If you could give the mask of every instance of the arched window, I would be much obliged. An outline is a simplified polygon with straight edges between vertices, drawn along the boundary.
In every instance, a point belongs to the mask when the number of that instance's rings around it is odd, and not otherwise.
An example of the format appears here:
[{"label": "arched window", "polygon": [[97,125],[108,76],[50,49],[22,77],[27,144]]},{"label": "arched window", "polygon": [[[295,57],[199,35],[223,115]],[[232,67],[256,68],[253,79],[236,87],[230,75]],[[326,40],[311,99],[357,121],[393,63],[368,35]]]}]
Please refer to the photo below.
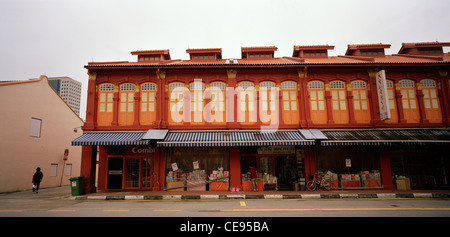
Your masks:
[{"label": "arched window", "polygon": [[421,81],[422,87],[422,91],[424,95],[424,105],[427,119],[429,119],[429,122],[433,123],[437,123],[442,122],[442,116],[438,97],[437,92],[436,82],[430,79],[426,79]]},{"label": "arched window", "polygon": [[110,126],[112,121],[113,121],[113,105],[114,85],[112,84],[102,84],[99,86],[98,97],[98,106],[97,121],[97,125],[102,126]]},{"label": "arched window", "polygon": [[388,80],[386,81],[387,87],[388,97],[391,119],[387,120],[384,121],[387,123],[397,123],[398,121],[398,115],[396,102],[395,97],[395,89],[392,81]]},{"label": "arched window", "polygon": [[255,91],[254,84],[250,82],[240,82],[237,88],[238,98],[238,122],[245,124],[251,124],[257,121],[256,99],[256,95]]},{"label": "arched window", "polygon": [[408,124],[409,123],[416,123],[420,122],[420,115],[419,111],[416,97],[416,93],[414,81],[406,79],[399,81],[400,86],[400,90],[402,95],[402,100],[403,110],[404,116]]},{"label": "arched window", "polygon": [[191,115],[190,120],[191,124],[203,124],[204,122],[203,114],[204,102],[204,95],[205,85],[201,82],[195,82],[190,84],[190,107]]},{"label": "arched window", "polygon": [[119,125],[132,125],[134,121],[134,101],[135,89],[135,85],[131,83],[127,83],[120,85],[119,100],[119,112],[118,119]]},{"label": "arched window", "polygon": [[341,81],[334,81],[330,83],[330,88],[332,99],[331,97],[332,103],[332,109],[333,119],[335,123],[348,123],[349,119],[346,96],[345,83]]},{"label": "arched window", "polygon": [[151,125],[155,120],[156,122],[156,97],[157,85],[153,83],[145,83],[141,85],[140,94],[141,102],[140,117],[140,124],[143,125]]},{"label": "arched window", "polygon": [[326,106],[325,97],[324,83],[320,81],[312,81],[308,83],[308,90],[309,94],[310,106],[311,120],[316,124],[323,124],[327,123],[327,110]]},{"label": "arched window", "polygon": [[351,83],[353,98],[353,102],[355,119],[357,123],[370,123],[370,114],[368,97],[367,96],[368,92],[366,86],[366,82],[357,80],[358,81],[352,81]]},{"label": "arched window", "polygon": [[184,120],[184,113],[183,109],[184,97],[184,84],[180,83],[173,83],[169,84],[169,109],[168,114],[169,112],[169,117],[168,121],[170,125],[178,125],[183,124]]},{"label": "arched window", "polygon": [[210,101],[211,116],[210,121],[214,124],[222,124],[226,123],[226,99],[225,101],[226,95],[226,84],[221,82],[215,82],[210,84],[210,88],[211,102]]},{"label": "arched window", "polygon": [[281,82],[282,104],[282,118],[284,123],[287,124],[298,124],[299,122],[299,117],[297,93],[298,92],[297,87],[297,83],[291,81]]}]

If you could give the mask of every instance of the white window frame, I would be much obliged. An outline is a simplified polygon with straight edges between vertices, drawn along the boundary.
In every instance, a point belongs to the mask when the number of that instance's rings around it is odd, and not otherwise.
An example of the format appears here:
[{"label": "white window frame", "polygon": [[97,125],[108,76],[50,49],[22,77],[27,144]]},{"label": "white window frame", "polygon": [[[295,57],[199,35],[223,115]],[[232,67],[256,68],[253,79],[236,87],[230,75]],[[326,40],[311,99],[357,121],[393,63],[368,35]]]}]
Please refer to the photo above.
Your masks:
[{"label": "white window frame", "polygon": [[52,177],[56,177],[58,172],[58,164],[56,163],[51,163],[50,168],[50,172],[49,176]]},{"label": "white window frame", "polygon": [[30,136],[33,137],[40,138],[41,136],[42,120],[37,118],[31,118],[30,131]]}]

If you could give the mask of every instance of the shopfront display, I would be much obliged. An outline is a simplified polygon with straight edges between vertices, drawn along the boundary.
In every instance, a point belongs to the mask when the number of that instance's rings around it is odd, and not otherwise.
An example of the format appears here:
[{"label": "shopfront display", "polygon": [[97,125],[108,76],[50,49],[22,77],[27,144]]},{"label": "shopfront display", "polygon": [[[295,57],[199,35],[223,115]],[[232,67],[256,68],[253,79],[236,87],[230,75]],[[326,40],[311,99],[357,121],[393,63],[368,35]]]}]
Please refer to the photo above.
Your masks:
[{"label": "shopfront display", "polygon": [[227,191],[229,188],[229,171],[224,171],[222,166],[217,170],[213,170],[209,177],[210,183],[210,191]]},{"label": "shopfront display", "polygon": [[361,183],[360,176],[357,174],[340,174],[340,188],[345,189],[360,189],[361,187]]},{"label": "shopfront display", "polygon": [[205,175],[206,177],[205,170],[194,170],[188,174],[186,181],[187,191],[205,191],[206,189],[206,182]]},{"label": "shopfront display", "polygon": [[316,150],[316,168],[318,172],[322,172],[327,174],[327,179],[333,182],[333,189],[365,189],[382,188],[381,179],[379,155],[379,149],[375,147],[351,146],[345,147],[321,147]]},{"label": "shopfront display", "polygon": [[178,171],[172,172],[174,171],[169,171],[166,177],[167,192],[168,191],[184,191],[186,176],[186,174],[182,172],[176,172]]},{"label": "shopfront display", "polygon": [[[251,180],[250,173],[247,172],[247,173],[242,174],[242,187],[243,191],[252,191],[253,189],[253,185]],[[263,191],[264,189],[264,184],[262,178],[257,178],[257,190],[259,191]],[[262,177],[262,175],[259,175],[259,177]]]},{"label": "shopfront display", "polygon": [[372,189],[378,188],[382,188],[381,180],[381,176],[379,171],[378,170],[374,170],[370,172],[368,171],[363,171],[360,173],[361,177],[361,186],[364,188],[369,189],[374,188]]},{"label": "shopfront display", "polygon": [[295,146],[264,146],[266,147],[241,148],[241,163],[242,185],[244,190],[252,190],[251,182],[247,173],[250,166],[256,167],[258,171],[258,189],[262,191],[270,189],[276,190],[280,189],[287,190],[294,190],[294,185],[298,180],[299,177],[303,177],[303,149],[296,149]]},{"label": "shopfront display", "polygon": [[264,190],[271,189],[273,189],[278,190],[278,186],[277,177],[270,174],[265,174],[262,179],[263,180]]},{"label": "shopfront display", "polygon": [[229,148],[213,147],[215,148],[174,148],[165,150],[166,162],[166,190],[179,191],[227,191],[229,188]]}]

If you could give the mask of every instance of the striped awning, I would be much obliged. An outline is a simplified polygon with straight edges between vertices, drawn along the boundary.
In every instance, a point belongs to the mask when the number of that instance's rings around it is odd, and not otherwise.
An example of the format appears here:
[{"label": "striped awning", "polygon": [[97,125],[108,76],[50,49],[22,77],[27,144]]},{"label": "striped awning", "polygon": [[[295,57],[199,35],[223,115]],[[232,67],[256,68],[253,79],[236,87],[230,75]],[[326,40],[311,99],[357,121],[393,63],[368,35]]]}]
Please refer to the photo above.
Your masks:
[{"label": "striped awning", "polygon": [[72,141],[72,146],[83,146],[104,145],[149,145],[151,140],[141,140],[146,133],[146,131],[131,131],[129,132],[87,132],[79,137]]},{"label": "striped awning", "polygon": [[303,145],[313,145],[314,141],[305,139],[297,130],[293,131],[215,131],[170,131],[164,140],[157,142],[158,147],[210,147],[219,146],[223,147],[230,146],[274,146]]},{"label": "striped awning", "polygon": [[450,144],[450,129],[376,129],[370,130],[322,130],[322,133],[329,139],[321,141],[321,146],[351,145],[392,145],[396,144],[417,145],[442,144]]}]

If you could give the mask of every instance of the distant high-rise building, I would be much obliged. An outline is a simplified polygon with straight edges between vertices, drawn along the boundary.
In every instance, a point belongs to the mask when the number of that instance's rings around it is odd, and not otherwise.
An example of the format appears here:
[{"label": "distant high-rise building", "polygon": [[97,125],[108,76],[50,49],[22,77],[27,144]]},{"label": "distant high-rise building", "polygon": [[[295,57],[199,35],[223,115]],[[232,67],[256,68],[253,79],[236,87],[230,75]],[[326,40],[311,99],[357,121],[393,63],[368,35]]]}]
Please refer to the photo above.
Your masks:
[{"label": "distant high-rise building", "polygon": [[74,111],[78,116],[80,113],[80,107],[81,89],[82,83],[73,79],[69,77],[49,77],[48,80],[50,84],[52,87]]}]

